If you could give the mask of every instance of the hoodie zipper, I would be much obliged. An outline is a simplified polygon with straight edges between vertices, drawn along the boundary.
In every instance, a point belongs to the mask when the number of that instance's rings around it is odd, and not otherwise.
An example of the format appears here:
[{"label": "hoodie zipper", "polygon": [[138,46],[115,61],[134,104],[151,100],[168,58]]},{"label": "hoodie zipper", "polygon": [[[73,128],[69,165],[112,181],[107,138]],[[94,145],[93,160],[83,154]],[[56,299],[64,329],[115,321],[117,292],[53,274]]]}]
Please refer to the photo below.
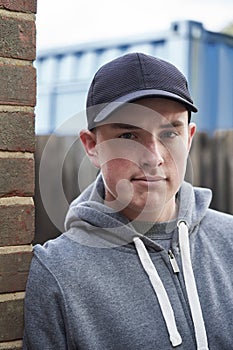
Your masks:
[{"label": "hoodie zipper", "polygon": [[169,259],[174,273],[179,273],[180,271],[180,270],[174,255],[172,251],[173,250],[168,250]]}]

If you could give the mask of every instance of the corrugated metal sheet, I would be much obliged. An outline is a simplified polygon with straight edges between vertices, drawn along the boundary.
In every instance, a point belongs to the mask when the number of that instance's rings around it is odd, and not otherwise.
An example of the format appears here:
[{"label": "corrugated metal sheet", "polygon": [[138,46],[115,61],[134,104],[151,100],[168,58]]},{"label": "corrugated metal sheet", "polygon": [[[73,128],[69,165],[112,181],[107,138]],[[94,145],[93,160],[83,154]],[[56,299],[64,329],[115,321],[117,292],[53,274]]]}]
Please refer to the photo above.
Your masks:
[{"label": "corrugated metal sheet", "polygon": [[[36,134],[46,134],[51,132],[68,133],[73,133],[85,126],[85,120],[84,113],[80,113],[75,122],[63,123],[75,114],[84,111],[87,89],[94,74],[99,67],[106,62],[122,54],[135,51],[147,53],[169,61],[176,65],[187,77],[195,104],[199,107],[199,111],[195,118],[197,122],[199,130],[211,132],[220,128],[226,129],[233,128],[233,37],[222,34],[206,31],[201,23],[190,21],[174,22],[168,31],[129,38],[124,38],[117,40],[91,43],[38,52],[36,63],[38,78],[38,95],[36,111]],[[58,130],[59,125],[64,125]]]}]

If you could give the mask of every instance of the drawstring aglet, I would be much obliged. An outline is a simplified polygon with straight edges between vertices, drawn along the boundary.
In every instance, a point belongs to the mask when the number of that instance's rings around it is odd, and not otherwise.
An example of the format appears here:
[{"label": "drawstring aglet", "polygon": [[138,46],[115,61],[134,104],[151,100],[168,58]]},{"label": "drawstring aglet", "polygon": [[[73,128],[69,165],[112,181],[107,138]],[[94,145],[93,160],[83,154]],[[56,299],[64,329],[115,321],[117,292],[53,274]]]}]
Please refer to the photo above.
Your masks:
[{"label": "drawstring aglet", "polygon": [[174,273],[179,273],[180,271],[180,270],[174,255],[172,251],[170,250],[169,249],[168,253],[171,265]]}]

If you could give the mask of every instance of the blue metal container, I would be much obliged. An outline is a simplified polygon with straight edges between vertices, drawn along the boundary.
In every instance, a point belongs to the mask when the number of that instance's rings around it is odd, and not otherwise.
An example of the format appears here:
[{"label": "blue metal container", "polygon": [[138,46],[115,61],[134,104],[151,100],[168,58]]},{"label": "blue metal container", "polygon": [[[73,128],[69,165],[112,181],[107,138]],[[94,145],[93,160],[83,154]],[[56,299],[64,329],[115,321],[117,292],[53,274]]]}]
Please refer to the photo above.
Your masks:
[{"label": "blue metal container", "polygon": [[[147,53],[169,61],[174,64],[184,73],[188,80],[192,96],[199,110],[194,119],[198,126],[198,130],[211,133],[218,129],[228,129],[233,128],[233,37],[223,34],[206,31],[201,23],[192,21],[173,22],[168,31],[129,38],[83,44],[38,52],[36,63],[38,78],[38,92],[36,112],[36,134],[60,133],[65,134],[75,134],[86,125],[84,113],[79,113],[85,109],[85,101],[88,87],[97,69],[103,64],[120,55],[134,51]],[[77,119],[70,118],[78,113]]]}]

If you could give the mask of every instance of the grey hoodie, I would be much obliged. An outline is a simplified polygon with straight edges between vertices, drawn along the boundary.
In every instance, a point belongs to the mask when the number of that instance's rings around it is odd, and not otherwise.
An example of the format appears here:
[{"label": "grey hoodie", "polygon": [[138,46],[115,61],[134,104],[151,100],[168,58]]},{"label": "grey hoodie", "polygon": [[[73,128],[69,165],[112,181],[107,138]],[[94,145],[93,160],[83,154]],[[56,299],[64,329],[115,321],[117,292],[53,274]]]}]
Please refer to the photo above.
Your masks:
[{"label": "grey hoodie", "polygon": [[169,252],[159,240],[145,232],[139,234],[127,219],[103,205],[104,190],[101,176],[77,199],[71,204],[66,220],[66,232],[56,239],[48,242],[43,246],[35,246],[26,292],[25,307],[25,329],[23,350],[61,350],[65,349],[94,350],[167,350],[172,349],[233,350],[233,216],[208,209],[211,198],[210,190],[193,187],[189,184],[184,182],[178,194],[179,212],[177,222],[157,224],[159,230],[169,241]]}]

